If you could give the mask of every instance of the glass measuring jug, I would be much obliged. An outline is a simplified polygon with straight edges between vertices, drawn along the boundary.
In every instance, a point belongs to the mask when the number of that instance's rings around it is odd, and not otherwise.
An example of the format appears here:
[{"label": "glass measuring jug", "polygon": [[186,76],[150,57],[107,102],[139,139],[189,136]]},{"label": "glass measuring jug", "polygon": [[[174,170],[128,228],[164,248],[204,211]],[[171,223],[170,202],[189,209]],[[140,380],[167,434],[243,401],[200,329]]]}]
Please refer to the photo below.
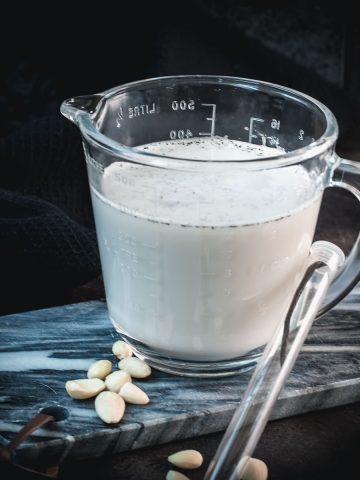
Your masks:
[{"label": "glass measuring jug", "polygon": [[[62,104],[62,113],[80,127],[83,138],[109,315],[116,329],[141,357],[160,369],[186,375],[225,375],[253,366],[279,322],[283,320],[306,267],[324,189],[335,185],[349,190],[360,199],[358,164],[340,159],[334,152],[338,131],[335,117],[326,107],[310,97],[284,87],[247,79],[209,76],[179,76],[145,80],[121,86],[100,94],[69,99]],[[359,247],[357,242],[342,271],[332,285],[321,313],[332,307],[355,283],[359,276]]]}]

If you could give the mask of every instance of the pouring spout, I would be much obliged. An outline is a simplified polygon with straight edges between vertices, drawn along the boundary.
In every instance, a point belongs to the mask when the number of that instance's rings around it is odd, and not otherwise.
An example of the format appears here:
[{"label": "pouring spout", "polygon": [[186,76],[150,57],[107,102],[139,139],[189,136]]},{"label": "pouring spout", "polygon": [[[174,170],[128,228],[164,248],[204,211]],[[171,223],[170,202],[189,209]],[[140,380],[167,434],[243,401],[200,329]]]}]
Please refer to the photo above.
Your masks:
[{"label": "pouring spout", "polygon": [[90,115],[95,112],[103,96],[99,94],[94,95],[80,96],[67,99],[61,105],[60,111],[65,117],[74,123],[78,125],[78,118],[82,113],[86,113]]}]

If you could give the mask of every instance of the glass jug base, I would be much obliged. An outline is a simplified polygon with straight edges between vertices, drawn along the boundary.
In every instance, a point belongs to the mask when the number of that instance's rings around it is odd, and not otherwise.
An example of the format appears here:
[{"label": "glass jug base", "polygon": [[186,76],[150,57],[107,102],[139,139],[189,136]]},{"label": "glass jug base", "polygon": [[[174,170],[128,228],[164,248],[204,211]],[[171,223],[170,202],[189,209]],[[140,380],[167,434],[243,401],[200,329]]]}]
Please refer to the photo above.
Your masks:
[{"label": "glass jug base", "polygon": [[250,352],[245,355],[228,360],[218,361],[193,361],[177,359],[161,354],[153,350],[141,342],[135,340],[127,335],[112,321],[113,325],[124,341],[130,345],[137,357],[145,361],[152,367],[156,369],[164,372],[187,377],[209,378],[231,376],[239,374],[253,369],[256,365],[258,360],[262,354],[263,348],[258,348]]}]

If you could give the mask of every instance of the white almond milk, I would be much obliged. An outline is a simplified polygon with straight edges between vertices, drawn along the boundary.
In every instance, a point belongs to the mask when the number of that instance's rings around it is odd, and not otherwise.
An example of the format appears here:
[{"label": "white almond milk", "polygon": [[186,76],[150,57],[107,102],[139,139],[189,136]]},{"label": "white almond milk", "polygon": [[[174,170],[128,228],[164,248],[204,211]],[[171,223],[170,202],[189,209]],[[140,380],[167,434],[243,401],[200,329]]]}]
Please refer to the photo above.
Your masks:
[{"label": "white almond milk", "polygon": [[101,195],[92,188],[92,198],[109,312],[111,319],[118,330],[165,355],[185,360],[217,361],[237,357],[267,342],[278,322],[283,319],[297,285],[301,279],[312,240],[321,200],[321,191],[303,167],[295,165],[280,169],[256,171],[244,170],[237,161],[232,168],[220,161],[254,159],[278,154],[279,150],[216,137],[160,142],[140,147],[144,151],[181,158],[218,161],[204,164],[204,173],[168,170],[116,161],[104,170]]}]

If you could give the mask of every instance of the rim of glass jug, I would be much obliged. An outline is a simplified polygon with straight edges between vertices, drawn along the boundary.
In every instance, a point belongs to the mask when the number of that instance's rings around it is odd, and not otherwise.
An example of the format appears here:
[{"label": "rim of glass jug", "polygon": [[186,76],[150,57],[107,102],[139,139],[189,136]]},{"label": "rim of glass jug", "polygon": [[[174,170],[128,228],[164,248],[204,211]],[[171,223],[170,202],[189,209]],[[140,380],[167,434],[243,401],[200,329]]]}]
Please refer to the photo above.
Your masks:
[{"label": "rim of glass jug", "polygon": [[[135,81],[114,87],[99,94],[100,100],[94,111],[90,113],[85,111],[79,112],[78,124],[83,135],[86,139],[90,140],[113,155],[121,156],[123,159],[150,166],[181,169],[207,164],[236,164],[247,168],[251,167],[258,168],[273,168],[295,164],[322,154],[334,145],[338,136],[338,125],[335,117],[331,110],[319,101],[308,95],[293,89],[276,84],[259,80],[240,77],[209,75],[179,75],[177,76],[164,76]],[[326,122],[326,128],[322,135],[315,141],[301,148],[288,152],[281,152],[274,156],[265,156],[260,159],[236,160],[215,160],[180,158],[167,155],[161,155],[139,150],[135,147],[130,147],[111,139],[99,131],[95,126],[92,120],[103,103],[113,96],[144,86],[159,85],[165,86],[171,82],[179,84],[191,83],[220,84],[234,86],[240,86],[254,90],[273,91],[279,93],[283,96],[294,98],[298,103],[309,104],[316,107],[324,115]]]}]

